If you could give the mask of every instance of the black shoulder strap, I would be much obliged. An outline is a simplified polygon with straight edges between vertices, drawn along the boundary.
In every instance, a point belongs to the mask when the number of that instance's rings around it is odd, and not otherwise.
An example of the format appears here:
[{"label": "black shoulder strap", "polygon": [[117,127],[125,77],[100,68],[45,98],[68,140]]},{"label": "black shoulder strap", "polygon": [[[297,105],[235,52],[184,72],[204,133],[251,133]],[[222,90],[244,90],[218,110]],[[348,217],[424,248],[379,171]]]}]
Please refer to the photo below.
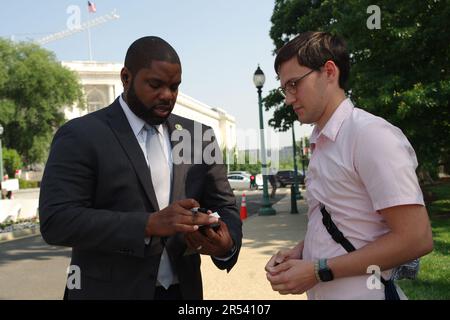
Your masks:
[{"label": "black shoulder strap", "polygon": [[330,215],[323,204],[321,202],[320,204],[320,210],[323,216],[322,221],[326,229],[333,239],[333,240],[342,245],[347,252],[351,252],[356,250],[355,248],[350,242],[337,227],[332,220]]},{"label": "black shoulder strap", "polygon": [[[326,209],[324,205],[320,202],[320,210],[322,214],[322,221],[326,229],[333,239],[333,240],[342,245],[347,252],[351,252],[356,250],[356,249],[351,243],[343,234],[333,222],[329,213]],[[381,281],[385,286],[388,285],[392,285],[382,277],[381,276]]]}]

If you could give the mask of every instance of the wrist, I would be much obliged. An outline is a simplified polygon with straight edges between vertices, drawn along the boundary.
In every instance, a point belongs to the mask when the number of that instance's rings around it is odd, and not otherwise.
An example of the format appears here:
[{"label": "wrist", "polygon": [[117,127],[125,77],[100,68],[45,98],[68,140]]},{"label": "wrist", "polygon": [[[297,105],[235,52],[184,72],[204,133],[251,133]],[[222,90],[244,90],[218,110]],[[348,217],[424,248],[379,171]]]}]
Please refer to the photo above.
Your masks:
[{"label": "wrist", "polygon": [[316,260],[314,263],[314,271],[315,277],[318,282],[321,282],[319,275],[319,260]]},{"label": "wrist", "polygon": [[150,237],[154,235],[154,231],[152,230],[154,225],[154,213],[152,213],[148,215],[147,222],[145,228],[145,235],[146,237]]},{"label": "wrist", "polygon": [[233,256],[236,250],[236,247],[234,241],[231,242],[231,246],[229,245],[226,247],[230,248],[224,253],[217,257],[222,258],[227,258]]},{"label": "wrist", "polygon": [[225,256],[230,257],[228,256],[232,256],[235,253],[236,249],[236,247],[234,242],[233,240],[230,248],[227,252]]}]

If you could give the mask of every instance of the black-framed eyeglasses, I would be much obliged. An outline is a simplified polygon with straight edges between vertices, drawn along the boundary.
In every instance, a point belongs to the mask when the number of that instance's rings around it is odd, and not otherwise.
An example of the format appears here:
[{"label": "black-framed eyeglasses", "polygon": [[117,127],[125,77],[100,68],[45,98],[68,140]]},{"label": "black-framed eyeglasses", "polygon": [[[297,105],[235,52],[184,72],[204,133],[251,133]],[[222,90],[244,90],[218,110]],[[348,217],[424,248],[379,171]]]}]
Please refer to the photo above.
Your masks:
[{"label": "black-framed eyeglasses", "polygon": [[297,78],[287,81],[284,87],[279,87],[278,89],[281,94],[285,97],[286,97],[286,92],[287,92],[293,95],[296,94],[298,85],[301,80],[316,70],[310,70],[310,71],[303,75]]}]

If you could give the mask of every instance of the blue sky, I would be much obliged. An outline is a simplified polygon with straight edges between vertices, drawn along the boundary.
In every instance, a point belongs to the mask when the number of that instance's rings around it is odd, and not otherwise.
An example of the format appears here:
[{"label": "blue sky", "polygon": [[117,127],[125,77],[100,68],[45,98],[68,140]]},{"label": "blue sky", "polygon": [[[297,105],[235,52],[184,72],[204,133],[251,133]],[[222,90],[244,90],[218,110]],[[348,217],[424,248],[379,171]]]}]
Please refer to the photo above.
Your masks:
[{"label": "blue sky", "polygon": [[[262,95],[279,85],[273,67],[273,43],[269,36],[271,24],[270,20],[274,4],[274,0],[167,0],[161,1],[145,0],[95,0],[97,12],[90,17],[96,17],[109,13],[115,9],[121,18],[91,29],[93,60],[122,63],[128,46],[139,37],[149,35],[159,36],[169,42],[177,51],[181,59],[183,70],[182,83],[180,88],[182,92],[210,105],[221,108],[236,117],[237,127],[242,129],[259,128],[257,93],[252,80],[253,74],[259,63],[266,76],[266,81]],[[67,21],[70,16],[66,11],[70,5],[80,6],[82,23],[89,18],[87,10],[87,1],[75,0],[19,0],[10,2],[0,10],[0,36],[17,40],[23,40],[40,38],[48,34],[65,30]],[[45,48],[54,52],[59,60],[88,60],[89,56],[87,32],[83,32],[44,45]],[[280,146],[292,145],[291,133],[280,133]],[[265,127],[272,112],[264,112]],[[303,132],[297,122],[296,129],[297,137]]]}]

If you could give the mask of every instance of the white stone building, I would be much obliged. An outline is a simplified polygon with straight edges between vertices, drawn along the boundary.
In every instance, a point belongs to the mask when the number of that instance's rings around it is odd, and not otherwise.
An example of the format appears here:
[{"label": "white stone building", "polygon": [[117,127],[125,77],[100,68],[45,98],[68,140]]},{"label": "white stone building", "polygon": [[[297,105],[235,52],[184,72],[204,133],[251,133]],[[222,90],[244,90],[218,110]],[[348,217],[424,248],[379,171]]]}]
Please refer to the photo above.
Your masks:
[{"label": "white stone building", "polygon": [[[87,105],[87,110],[82,110],[76,107],[64,109],[67,120],[95,111],[108,105],[114,101],[118,95],[122,93],[123,89],[120,77],[120,72],[123,66],[122,64],[105,62],[91,61],[63,61],[62,65],[77,73],[85,93]],[[226,146],[230,151],[236,144],[236,127],[235,118],[223,110],[216,107],[211,107],[180,92],[179,93],[173,113],[177,115],[198,121],[213,128],[217,138],[218,142],[222,149]]]}]

